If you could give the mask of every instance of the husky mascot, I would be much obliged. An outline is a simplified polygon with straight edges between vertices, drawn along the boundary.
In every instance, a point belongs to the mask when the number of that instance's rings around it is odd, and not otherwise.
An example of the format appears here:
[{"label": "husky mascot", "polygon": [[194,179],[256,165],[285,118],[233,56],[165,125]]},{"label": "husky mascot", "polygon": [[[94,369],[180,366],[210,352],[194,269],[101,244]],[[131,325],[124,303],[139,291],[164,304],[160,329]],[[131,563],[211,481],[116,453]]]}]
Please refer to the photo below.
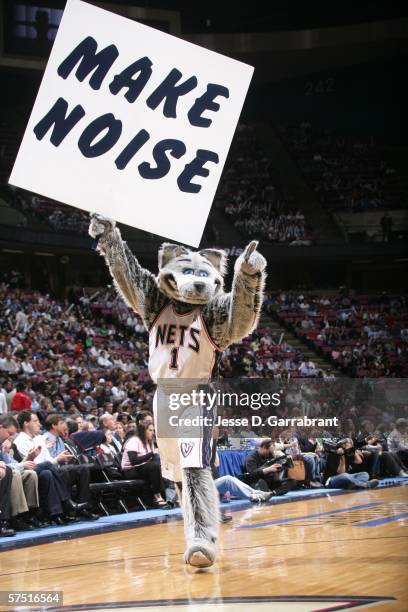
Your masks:
[{"label": "husky mascot", "polygon": [[[98,241],[97,250],[104,256],[117,290],[124,300],[141,318],[149,334],[149,373],[157,385],[182,379],[197,379],[209,381],[215,364],[224,349],[247,336],[257,325],[263,299],[266,259],[256,250],[257,242],[251,242],[236,261],[231,293],[224,293],[223,282],[226,271],[226,253],[212,248],[195,252],[184,246],[166,243],[161,246],[158,256],[159,274],[155,276],[140,265],[122,238],[115,222],[100,215],[92,214],[89,234]],[[186,547],[184,561],[194,567],[209,567],[215,562],[219,524],[218,494],[213,483],[210,467],[212,432],[204,432],[201,439],[190,440],[161,438],[158,430],[158,441],[163,475],[181,485]],[[157,425],[157,389],[154,402],[155,421]]]}]

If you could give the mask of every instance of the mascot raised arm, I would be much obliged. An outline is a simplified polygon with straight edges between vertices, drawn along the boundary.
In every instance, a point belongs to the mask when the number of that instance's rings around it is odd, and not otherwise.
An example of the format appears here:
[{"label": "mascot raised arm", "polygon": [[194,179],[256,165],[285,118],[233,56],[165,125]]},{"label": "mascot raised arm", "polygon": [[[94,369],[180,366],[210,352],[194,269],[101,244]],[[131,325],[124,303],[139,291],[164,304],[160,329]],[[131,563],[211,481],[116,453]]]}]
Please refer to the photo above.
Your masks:
[{"label": "mascot raised arm", "polygon": [[[222,250],[206,249],[195,252],[184,246],[166,243],[161,246],[158,256],[159,272],[157,276],[142,267],[123,240],[115,222],[95,213],[91,218],[89,234],[98,241],[97,249],[104,257],[118,292],[129,306],[140,316],[149,334],[149,372],[156,385],[166,380],[189,379],[210,381],[213,369],[221,352],[233,343],[241,340],[254,330],[258,321],[263,300],[266,260],[256,249],[258,242],[252,241],[236,261],[231,292],[224,292],[224,278],[226,271],[226,254]],[[181,485],[186,546],[184,561],[194,567],[207,567],[213,564],[216,557],[219,526],[219,498],[212,477],[210,466],[212,435],[207,430],[202,438],[193,442],[180,439],[158,439],[163,475]],[[154,401],[154,415],[157,422],[157,390]]]}]

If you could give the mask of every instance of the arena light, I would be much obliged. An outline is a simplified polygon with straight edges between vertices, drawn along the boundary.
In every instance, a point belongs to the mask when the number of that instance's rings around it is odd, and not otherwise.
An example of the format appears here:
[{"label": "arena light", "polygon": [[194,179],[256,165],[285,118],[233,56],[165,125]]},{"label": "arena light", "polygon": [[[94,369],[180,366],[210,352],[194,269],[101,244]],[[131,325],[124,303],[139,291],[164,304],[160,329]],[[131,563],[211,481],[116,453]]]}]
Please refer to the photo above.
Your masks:
[{"label": "arena light", "polygon": [[41,256],[49,257],[53,257],[56,256],[52,253],[46,252],[34,252],[34,255]]},{"label": "arena light", "polygon": [[13,249],[2,249],[2,251],[6,253],[23,254],[24,252],[25,251]]}]

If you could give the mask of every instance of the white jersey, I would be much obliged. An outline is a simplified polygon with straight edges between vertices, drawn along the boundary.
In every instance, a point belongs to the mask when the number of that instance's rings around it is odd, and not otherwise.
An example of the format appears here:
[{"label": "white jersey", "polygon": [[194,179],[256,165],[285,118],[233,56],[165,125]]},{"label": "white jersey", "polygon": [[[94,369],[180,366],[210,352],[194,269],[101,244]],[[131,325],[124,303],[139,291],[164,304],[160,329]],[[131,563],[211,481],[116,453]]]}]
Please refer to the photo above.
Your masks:
[{"label": "white jersey", "polygon": [[218,348],[211,339],[208,333],[199,308],[194,309],[184,314],[179,314],[174,310],[173,305],[170,303],[163,308],[154,321],[149,333],[149,372],[152,379],[156,384],[159,379],[177,378],[192,379],[210,379],[215,362]]}]

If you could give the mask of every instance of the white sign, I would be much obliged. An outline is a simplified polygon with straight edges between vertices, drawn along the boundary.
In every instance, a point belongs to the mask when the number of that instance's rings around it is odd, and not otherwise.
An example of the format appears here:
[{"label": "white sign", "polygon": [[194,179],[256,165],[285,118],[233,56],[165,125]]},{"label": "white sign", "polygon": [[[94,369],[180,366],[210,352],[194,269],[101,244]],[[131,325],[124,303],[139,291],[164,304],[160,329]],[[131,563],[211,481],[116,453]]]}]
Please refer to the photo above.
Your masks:
[{"label": "white sign", "polygon": [[68,0],[51,54],[9,182],[14,185],[91,212],[97,212],[129,225],[194,246],[199,244],[253,72],[252,67],[78,0]]}]

